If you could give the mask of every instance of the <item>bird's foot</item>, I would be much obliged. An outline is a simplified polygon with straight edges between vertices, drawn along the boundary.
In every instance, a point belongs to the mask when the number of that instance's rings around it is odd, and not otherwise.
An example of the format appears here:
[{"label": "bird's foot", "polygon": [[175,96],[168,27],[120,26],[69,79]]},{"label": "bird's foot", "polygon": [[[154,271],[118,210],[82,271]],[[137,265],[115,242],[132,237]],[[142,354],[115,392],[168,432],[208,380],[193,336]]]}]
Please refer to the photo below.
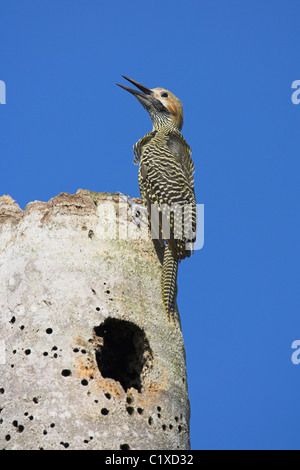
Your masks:
[{"label": "bird's foot", "polygon": [[136,225],[140,228],[142,223],[147,224],[148,224],[148,212],[146,208],[141,204],[137,204],[129,195],[124,194],[120,192],[116,192],[122,200],[123,200],[127,203],[131,213],[131,215]]}]

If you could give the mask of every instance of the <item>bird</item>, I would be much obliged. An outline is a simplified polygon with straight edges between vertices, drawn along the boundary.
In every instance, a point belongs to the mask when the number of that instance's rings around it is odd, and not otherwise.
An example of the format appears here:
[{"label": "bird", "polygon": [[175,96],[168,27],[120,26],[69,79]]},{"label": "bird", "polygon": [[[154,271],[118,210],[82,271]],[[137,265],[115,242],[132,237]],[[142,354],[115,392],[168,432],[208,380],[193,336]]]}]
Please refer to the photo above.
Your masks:
[{"label": "bird", "polygon": [[183,125],[183,107],[181,102],[174,94],[161,87],[150,89],[134,80],[122,75],[122,77],[135,86],[138,90],[122,85],[116,84],[136,97],[149,114],[154,128],[138,141],[133,147],[134,163],[139,165],[138,180],[142,203],[147,208],[151,230],[152,238],[157,238],[164,249],[161,283],[162,299],[169,324],[173,323],[176,327],[176,304],[178,266],[180,261],[191,255],[193,251],[193,245],[196,239],[196,231],[197,211],[194,184],[194,165],[191,155],[191,149],[180,131]]}]

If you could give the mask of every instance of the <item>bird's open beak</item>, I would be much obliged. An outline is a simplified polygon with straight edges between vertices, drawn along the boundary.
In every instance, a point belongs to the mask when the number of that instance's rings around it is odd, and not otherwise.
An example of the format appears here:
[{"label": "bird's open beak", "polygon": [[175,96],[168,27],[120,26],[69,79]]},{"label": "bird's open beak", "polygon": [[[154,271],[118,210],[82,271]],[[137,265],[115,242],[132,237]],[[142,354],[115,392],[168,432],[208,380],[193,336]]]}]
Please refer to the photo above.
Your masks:
[{"label": "bird's open beak", "polygon": [[141,91],[135,90],[135,89],[118,84],[117,85],[134,95],[138,99],[145,109],[150,110],[150,108],[154,108],[158,111],[163,111],[169,113],[168,109],[157,99],[155,98],[152,90],[137,82],[123,75],[121,76],[137,87]]},{"label": "bird's open beak", "polygon": [[121,76],[134,85],[140,90],[144,93],[141,93],[140,91],[118,84],[117,85],[129,92],[133,94],[134,96],[138,97],[138,96],[153,95],[153,93],[150,89],[135,81],[123,75]]}]

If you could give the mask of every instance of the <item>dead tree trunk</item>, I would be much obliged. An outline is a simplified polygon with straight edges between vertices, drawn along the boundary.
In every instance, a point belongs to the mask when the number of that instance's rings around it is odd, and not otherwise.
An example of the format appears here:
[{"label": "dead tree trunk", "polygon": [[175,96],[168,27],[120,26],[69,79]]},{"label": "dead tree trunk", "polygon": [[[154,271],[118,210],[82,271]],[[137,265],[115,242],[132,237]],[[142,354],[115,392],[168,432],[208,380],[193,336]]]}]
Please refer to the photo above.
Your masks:
[{"label": "dead tree trunk", "polygon": [[76,195],[61,194],[47,202],[30,202],[23,212],[8,195],[0,199],[0,449],[138,449],[165,450],[189,448],[189,402],[187,388],[184,345],[180,328],[168,324],[162,304],[160,286],[161,266],[148,233],[147,224],[133,213],[138,206],[131,202],[131,206],[117,195],[79,190]]}]

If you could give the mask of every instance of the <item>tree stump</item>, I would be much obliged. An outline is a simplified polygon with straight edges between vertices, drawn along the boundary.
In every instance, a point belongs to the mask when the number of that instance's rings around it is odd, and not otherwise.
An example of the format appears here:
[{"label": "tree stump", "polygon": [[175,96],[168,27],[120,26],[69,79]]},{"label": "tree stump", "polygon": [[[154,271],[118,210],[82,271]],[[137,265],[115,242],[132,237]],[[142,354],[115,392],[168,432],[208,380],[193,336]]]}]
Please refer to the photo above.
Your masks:
[{"label": "tree stump", "polygon": [[43,449],[158,450],[189,449],[189,410],[184,345],[180,327],[176,328],[168,323],[161,299],[161,265],[152,241],[148,234],[147,222],[139,211],[139,201],[132,199],[129,204],[117,194],[99,193],[80,190],[74,195],[63,193],[46,202],[30,202],[23,212],[8,195],[0,199],[0,449]]}]

